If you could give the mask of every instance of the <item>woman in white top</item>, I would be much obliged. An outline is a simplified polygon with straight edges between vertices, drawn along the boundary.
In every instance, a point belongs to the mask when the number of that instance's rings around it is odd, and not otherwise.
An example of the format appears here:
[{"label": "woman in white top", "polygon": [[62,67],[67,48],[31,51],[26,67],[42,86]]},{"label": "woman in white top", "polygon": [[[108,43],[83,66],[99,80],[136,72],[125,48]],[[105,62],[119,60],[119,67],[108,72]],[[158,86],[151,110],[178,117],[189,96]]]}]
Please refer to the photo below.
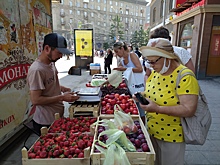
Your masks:
[{"label": "woman in white top", "polygon": [[[183,65],[184,65],[194,72],[195,74],[195,68],[194,66],[191,58],[192,58],[191,54],[185,49],[181,47],[175,46],[173,46],[174,51],[179,57]],[[151,38],[148,43],[147,46],[152,46],[152,44],[154,41],[154,39],[161,38],[162,38],[166,39],[170,41],[171,38],[170,38],[168,29],[164,28],[165,27],[162,27],[155,29],[153,33],[150,37]]]}]

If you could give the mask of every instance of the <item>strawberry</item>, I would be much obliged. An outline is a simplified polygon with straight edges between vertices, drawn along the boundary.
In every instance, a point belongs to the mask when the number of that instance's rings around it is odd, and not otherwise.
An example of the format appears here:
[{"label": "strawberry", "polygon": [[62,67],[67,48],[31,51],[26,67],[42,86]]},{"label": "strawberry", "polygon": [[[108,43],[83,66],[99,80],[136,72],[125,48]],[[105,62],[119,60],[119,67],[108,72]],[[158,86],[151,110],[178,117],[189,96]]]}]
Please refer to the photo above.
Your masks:
[{"label": "strawberry", "polygon": [[34,153],[28,153],[28,158],[32,159],[36,157],[36,154]]},{"label": "strawberry", "polygon": [[78,155],[78,158],[84,158],[84,153],[80,152]]},{"label": "strawberry", "polygon": [[39,156],[42,158],[46,158],[47,156],[47,152],[45,151],[41,151]]},{"label": "strawberry", "polygon": [[53,155],[54,157],[58,157],[60,155],[59,150],[54,150]]}]

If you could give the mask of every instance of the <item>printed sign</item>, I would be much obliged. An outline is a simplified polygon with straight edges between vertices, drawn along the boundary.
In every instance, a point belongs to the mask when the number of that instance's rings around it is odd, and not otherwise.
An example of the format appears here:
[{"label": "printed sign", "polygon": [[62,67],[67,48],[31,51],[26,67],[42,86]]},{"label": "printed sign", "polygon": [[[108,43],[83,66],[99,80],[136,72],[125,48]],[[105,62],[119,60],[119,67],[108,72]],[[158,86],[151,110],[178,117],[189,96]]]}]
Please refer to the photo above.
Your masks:
[{"label": "printed sign", "polygon": [[75,52],[76,56],[87,56],[91,57],[92,56],[93,44],[93,40],[92,42],[93,36],[93,30],[76,30],[75,28],[74,32],[75,48]]}]

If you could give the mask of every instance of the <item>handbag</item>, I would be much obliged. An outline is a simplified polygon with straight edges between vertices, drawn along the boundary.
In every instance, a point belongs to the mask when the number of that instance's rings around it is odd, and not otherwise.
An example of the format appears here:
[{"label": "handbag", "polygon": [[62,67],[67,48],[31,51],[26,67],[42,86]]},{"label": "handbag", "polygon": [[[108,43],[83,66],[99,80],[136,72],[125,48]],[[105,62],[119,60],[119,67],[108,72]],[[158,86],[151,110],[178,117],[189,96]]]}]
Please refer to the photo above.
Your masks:
[{"label": "handbag", "polygon": [[144,71],[140,73],[135,73],[132,71],[132,67],[130,67],[126,69],[123,74],[125,79],[125,83],[126,83],[130,93],[132,95],[137,92],[143,92],[145,88],[144,80],[145,74],[145,72]]},{"label": "handbag", "polygon": [[[212,119],[211,115],[206,98],[202,91],[200,87],[199,88],[199,94],[197,108],[195,114],[191,117],[182,117],[181,119],[182,129],[183,127],[184,139],[186,144],[199,145],[203,145],[205,142],[211,123]],[[176,88],[177,88],[180,81],[184,76],[189,75],[195,76],[192,72],[188,72],[181,74],[183,70],[187,69],[189,68],[183,68],[178,74],[176,84]]]}]

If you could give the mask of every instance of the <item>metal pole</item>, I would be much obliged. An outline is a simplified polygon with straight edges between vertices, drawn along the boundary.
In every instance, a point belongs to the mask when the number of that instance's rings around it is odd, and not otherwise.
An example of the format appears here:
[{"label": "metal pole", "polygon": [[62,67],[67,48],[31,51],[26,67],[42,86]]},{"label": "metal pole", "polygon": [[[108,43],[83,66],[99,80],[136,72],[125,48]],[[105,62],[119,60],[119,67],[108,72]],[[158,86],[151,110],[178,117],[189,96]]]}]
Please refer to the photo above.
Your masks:
[{"label": "metal pole", "polygon": [[166,0],[164,0],[163,9],[163,25],[165,28],[165,22],[166,18],[165,20],[166,7]]}]

